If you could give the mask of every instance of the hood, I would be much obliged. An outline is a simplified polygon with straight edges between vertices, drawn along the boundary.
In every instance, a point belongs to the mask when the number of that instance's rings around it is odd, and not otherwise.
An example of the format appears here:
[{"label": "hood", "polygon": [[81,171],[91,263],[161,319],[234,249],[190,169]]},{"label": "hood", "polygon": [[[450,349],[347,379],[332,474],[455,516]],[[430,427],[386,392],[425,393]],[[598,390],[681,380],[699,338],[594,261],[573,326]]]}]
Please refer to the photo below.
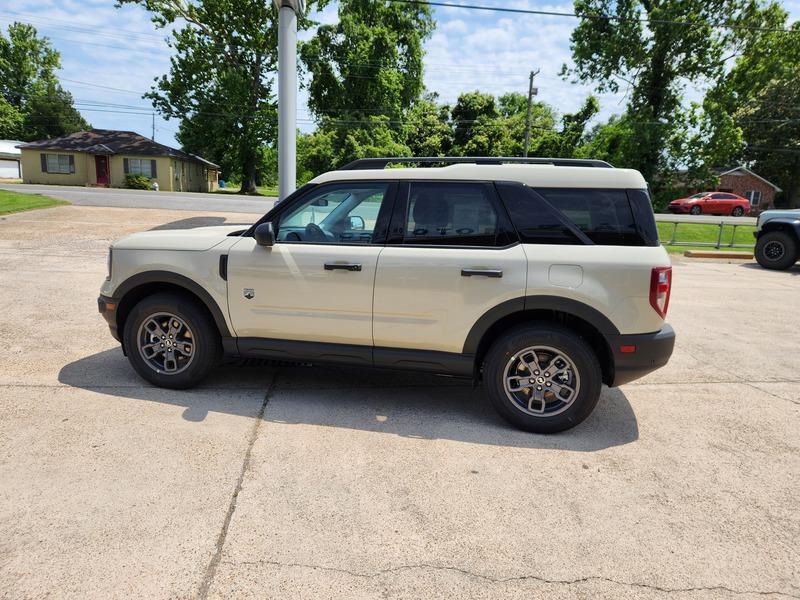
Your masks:
[{"label": "hood", "polygon": [[115,249],[164,250],[199,251],[209,250],[227,238],[231,233],[245,230],[249,227],[245,225],[228,225],[176,230],[158,230],[135,233],[120,239],[111,246]]},{"label": "hood", "polygon": [[800,219],[800,209],[782,210],[778,209],[778,210],[773,209],[762,212],[759,216],[759,222],[763,222],[774,218],[781,218],[781,217],[793,219]]},{"label": "hood", "polygon": [[697,201],[703,199],[701,198],[679,198],[681,199],[674,200],[669,204],[678,204],[689,203]]}]

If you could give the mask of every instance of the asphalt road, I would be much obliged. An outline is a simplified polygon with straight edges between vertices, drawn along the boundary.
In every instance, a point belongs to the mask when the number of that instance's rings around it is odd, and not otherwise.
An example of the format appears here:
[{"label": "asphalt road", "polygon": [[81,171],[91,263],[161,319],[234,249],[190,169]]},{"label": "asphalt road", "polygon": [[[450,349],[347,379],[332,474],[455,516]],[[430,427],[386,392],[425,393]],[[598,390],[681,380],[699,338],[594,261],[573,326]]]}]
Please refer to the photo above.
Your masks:
[{"label": "asphalt road", "polygon": [[286,368],[255,362],[219,368],[199,390],[177,391],[152,388],[136,377],[97,312],[95,300],[104,274],[108,242],[132,230],[240,220],[241,215],[66,206],[0,217],[0,463],[0,598],[372,598],[743,599],[800,597],[800,356],[796,350],[800,319],[800,266],[786,272],[767,272],[751,262],[675,262],[670,318],[679,338],[669,366],[621,389],[605,390],[594,414],[577,428],[559,435],[539,436],[515,431],[493,413],[483,391],[461,382],[416,374],[308,367]]},{"label": "asphalt road", "polygon": [[237,194],[148,191],[113,188],[98,188],[67,186],[20,184],[3,184],[0,188],[23,193],[41,194],[64,200],[79,206],[89,206],[127,208],[140,208],[205,212],[231,212],[257,214],[263,215],[274,206],[276,198],[241,196]]}]

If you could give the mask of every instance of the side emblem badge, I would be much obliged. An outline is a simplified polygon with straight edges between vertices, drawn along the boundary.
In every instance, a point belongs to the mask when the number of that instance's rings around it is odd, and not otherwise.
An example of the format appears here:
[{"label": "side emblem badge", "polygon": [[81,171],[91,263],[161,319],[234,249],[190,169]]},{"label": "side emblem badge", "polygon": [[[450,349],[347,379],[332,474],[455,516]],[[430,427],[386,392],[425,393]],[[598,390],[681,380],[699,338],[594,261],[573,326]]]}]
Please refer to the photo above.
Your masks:
[{"label": "side emblem badge", "polygon": [[254,289],[250,288],[244,288],[243,290],[243,294],[246,299],[250,300],[254,298],[255,294]]}]

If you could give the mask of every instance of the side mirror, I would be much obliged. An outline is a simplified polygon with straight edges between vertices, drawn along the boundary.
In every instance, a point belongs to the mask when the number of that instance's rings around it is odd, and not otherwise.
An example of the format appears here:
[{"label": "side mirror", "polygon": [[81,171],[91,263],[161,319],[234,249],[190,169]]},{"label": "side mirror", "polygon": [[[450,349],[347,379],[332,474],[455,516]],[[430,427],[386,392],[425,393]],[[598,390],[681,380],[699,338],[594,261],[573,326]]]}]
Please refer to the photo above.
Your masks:
[{"label": "side mirror", "polygon": [[261,246],[270,247],[274,245],[276,241],[276,238],[272,222],[266,222],[258,225],[253,233],[257,244]]},{"label": "side mirror", "polygon": [[313,202],[314,207],[315,206],[326,207],[328,206],[328,200],[325,198],[320,198]]},{"label": "side mirror", "polygon": [[357,216],[349,216],[349,225],[348,229],[352,231],[363,231],[365,228],[365,223],[364,219],[360,216],[356,215]]}]

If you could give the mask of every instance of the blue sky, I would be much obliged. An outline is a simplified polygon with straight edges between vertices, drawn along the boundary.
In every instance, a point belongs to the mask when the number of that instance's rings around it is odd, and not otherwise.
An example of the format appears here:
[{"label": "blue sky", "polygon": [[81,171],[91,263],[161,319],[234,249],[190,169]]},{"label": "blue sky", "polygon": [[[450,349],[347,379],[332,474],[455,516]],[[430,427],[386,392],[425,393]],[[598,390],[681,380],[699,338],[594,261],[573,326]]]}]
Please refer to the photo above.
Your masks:
[{"label": "blue sky", "polygon": [[[116,10],[113,0],[12,0],[0,6],[0,26],[4,29],[14,20],[29,22],[50,39],[62,56],[61,84],[73,94],[81,113],[94,127],[133,130],[150,136],[152,123],[152,106],[140,96],[150,88],[154,78],[168,71],[170,51],[164,42],[164,33],[155,30],[145,9],[129,5]],[[541,70],[536,81],[540,99],[552,105],[560,112],[570,112],[581,104],[592,88],[570,84],[558,76],[562,64],[570,63],[569,36],[577,21],[572,18],[506,14],[438,7],[433,10],[437,23],[436,31],[426,45],[426,86],[445,101],[454,102],[459,93],[478,89],[498,95],[510,91],[527,93],[528,73],[535,68]],[[459,3],[506,6],[565,12],[572,11],[572,2],[550,3],[533,0],[454,0]],[[155,115],[156,141],[176,146],[177,120],[166,121]],[[600,120],[623,110],[626,97],[621,93],[600,95],[601,109]],[[301,130],[310,131],[314,127],[301,92],[297,123]],[[334,5],[315,17],[320,22],[333,22],[337,18]],[[800,17],[800,0],[791,0],[784,3],[794,20]],[[687,98],[699,97],[701,90],[687,90]]]}]

